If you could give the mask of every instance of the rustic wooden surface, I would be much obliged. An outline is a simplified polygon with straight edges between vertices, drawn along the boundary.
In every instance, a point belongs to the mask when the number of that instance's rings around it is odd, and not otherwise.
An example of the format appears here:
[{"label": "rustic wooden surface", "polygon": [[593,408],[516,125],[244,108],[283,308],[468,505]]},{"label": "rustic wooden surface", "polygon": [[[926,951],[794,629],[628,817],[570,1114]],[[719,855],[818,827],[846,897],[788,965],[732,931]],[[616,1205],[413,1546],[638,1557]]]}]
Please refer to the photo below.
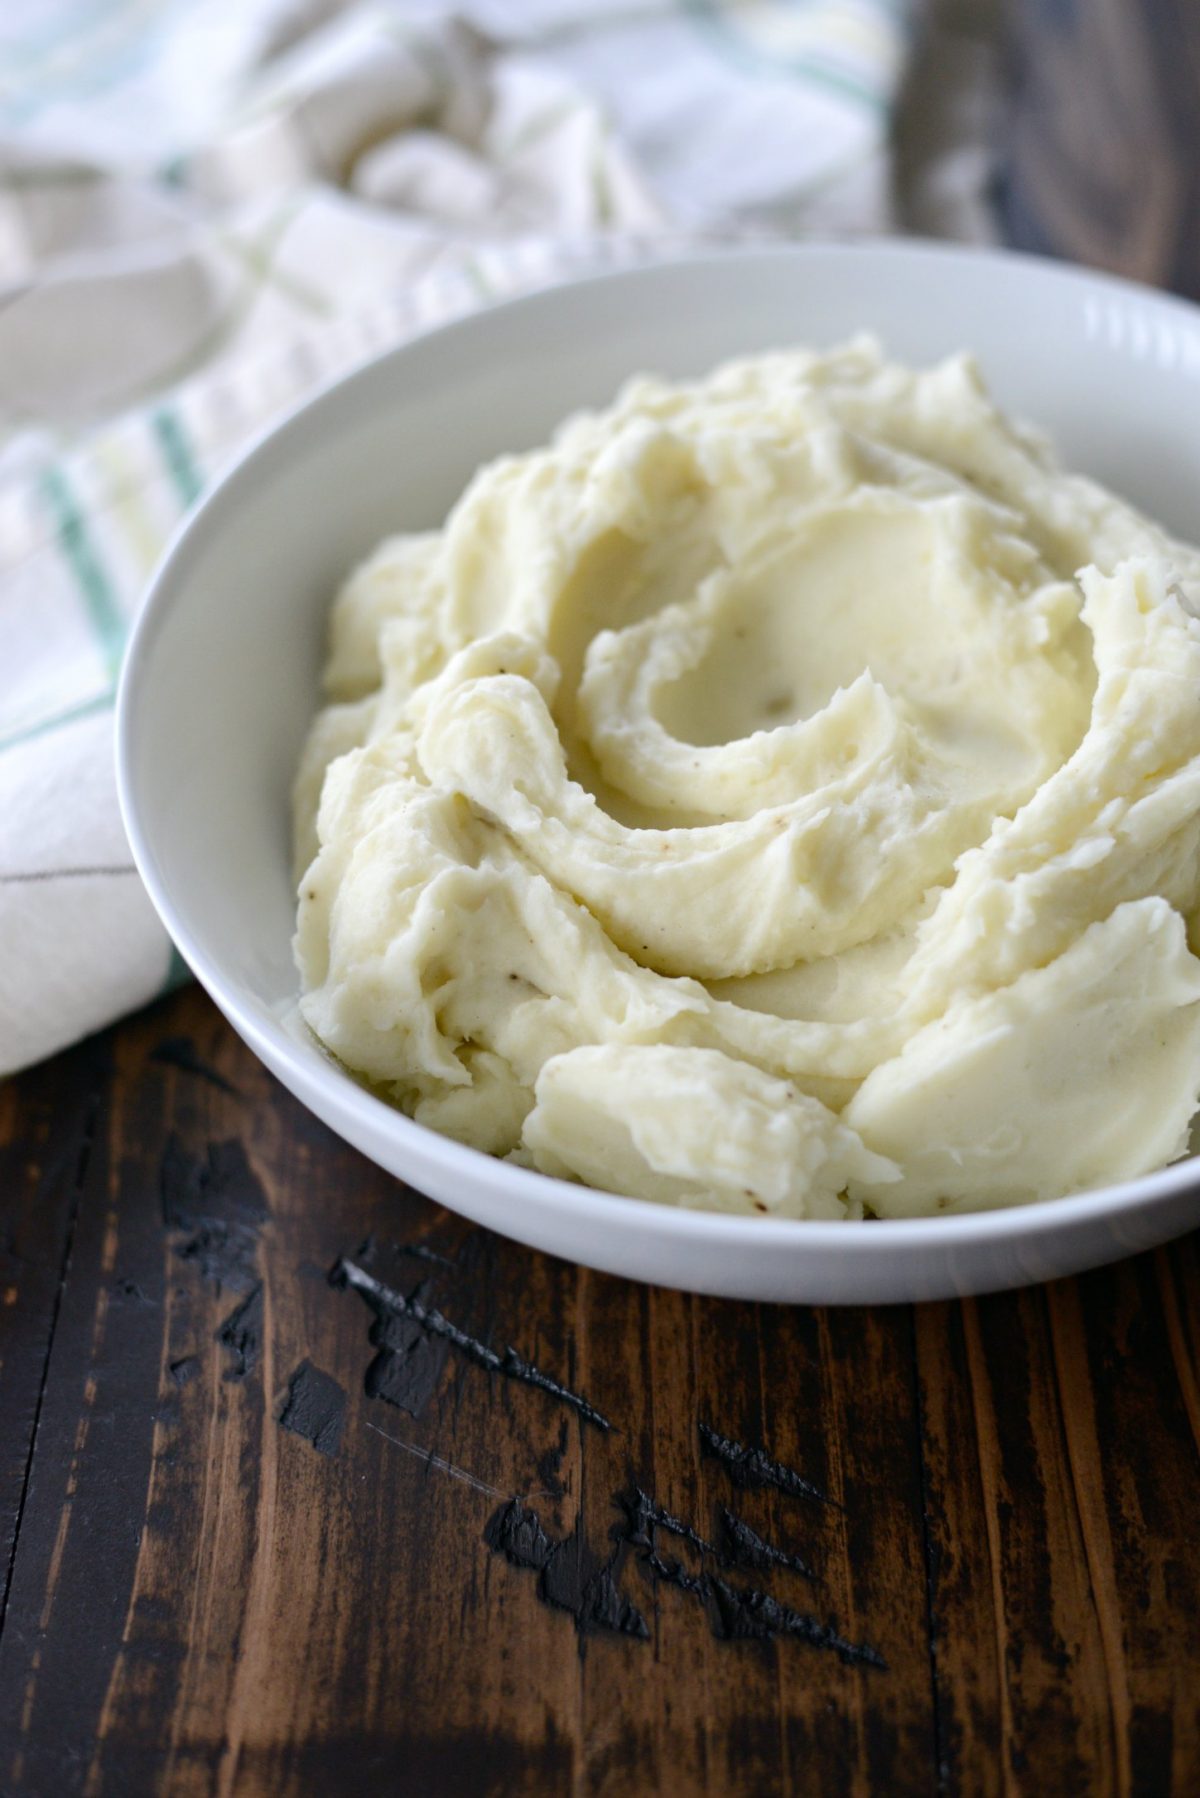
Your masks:
[{"label": "rustic wooden surface", "polygon": [[[695,1298],[597,1276],[503,1242],[397,1187],[288,1099],[193,988],[0,1089],[0,1786],[4,1798],[92,1795],[629,1794],[1194,1793],[1200,1789],[1200,1236],[1072,1282],[950,1306],[834,1311],[756,1307]],[[1011,0],[1017,44],[1002,202],[1013,241],[1200,291],[1200,10],[1189,0]],[[754,1448],[824,1493],[737,1485],[726,1462],[705,1452],[700,1425]],[[326,1278],[342,1256],[423,1313],[390,1321]],[[649,1503],[715,1545],[712,1553],[646,1513]],[[730,1516],[755,1533],[730,1566]],[[613,1426],[588,1421],[569,1394],[582,1394]],[[566,1393],[529,1384],[531,1364]]]},{"label": "rustic wooden surface", "polygon": [[[0,1644],[0,1792],[20,1794],[632,1793],[1193,1792],[1200,1788],[1199,1237],[1073,1282],[963,1304],[829,1311],[722,1303],[608,1279],[513,1246],[396,1187],[281,1092],[195,988],[0,1090],[0,1168],[8,1220],[0,1287],[6,1606]],[[608,1416],[606,1433],[565,1402],[411,1330],[419,1360],[389,1351],[418,1386],[410,1412],[366,1391],[372,1312],[325,1276],[340,1256],[443,1316],[474,1341],[517,1353]],[[644,1618],[645,1636],[577,1625],[483,1537],[514,1496],[566,1547],[555,1560],[567,1587],[616,1552],[612,1587]],[[753,1591],[879,1652],[887,1667],[851,1663],[798,1635],[722,1641],[718,1605],[668,1582],[671,1567]],[[648,1546],[611,1540],[632,1486],[712,1541],[725,1508],[811,1570],[728,1568],[661,1526]],[[701,1443],[701,1422],[795,1470],[834,1502],[737,1485]],[[280,1423],[292,1375],[307,1361],[346,1393],[340,1439],[314,1443]],[[218,1339],[232,1312],[259,1312],[241,1355]]]},{"label": "rustic wooden surface", "polygon": [[1010,21],[1012,100],[1006,115],[1000,189],[1001,215],[1009,240],[1024,249],[1066,257],[1200,298],[1200,7],[1195,0],[1000,0]]}]

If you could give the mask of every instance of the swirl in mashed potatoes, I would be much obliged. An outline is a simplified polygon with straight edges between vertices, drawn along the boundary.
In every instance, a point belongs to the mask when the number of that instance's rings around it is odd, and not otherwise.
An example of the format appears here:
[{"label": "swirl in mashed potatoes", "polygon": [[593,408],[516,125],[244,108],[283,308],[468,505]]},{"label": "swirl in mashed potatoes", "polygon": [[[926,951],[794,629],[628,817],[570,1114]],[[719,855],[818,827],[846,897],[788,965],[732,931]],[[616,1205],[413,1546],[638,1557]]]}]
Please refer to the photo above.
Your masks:
[{"label": "swirl in mashed potatoes", "polygon": [[325,692],[296,785],[302,1014],[324,1045],[424,1125],[531,1167],[645,1199],[788,1217],[897,1216],[1023,1203],[1146,1172],[1182,1154],[1200,1086],[1200,965],[1188,946],[1200,899],[1200,580],[1200,556],[1093,482],[1063,472],[1043,441],[998,413],[967,356],[913,373],[861,339],[827,355],[792,351],[739,361],[692,385],[637,378],[609,410],[571,419],[546,449],[499,460],[478,473],[441,531],[391,538],[347,581],[334,608]]}]

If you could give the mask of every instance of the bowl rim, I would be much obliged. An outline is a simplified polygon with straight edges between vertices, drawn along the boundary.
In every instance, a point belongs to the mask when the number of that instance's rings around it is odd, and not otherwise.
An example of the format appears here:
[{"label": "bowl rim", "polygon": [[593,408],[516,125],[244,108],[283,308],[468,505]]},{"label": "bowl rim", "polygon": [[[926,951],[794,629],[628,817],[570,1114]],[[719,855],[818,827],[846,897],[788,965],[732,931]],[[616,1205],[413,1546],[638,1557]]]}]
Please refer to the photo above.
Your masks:
[{"label": "bowl rim", "polygon": [[839,1247],[850,1258],[886,1244],[894,1250],[1000,1247],[1098,1223],[1200,1186],[1200,1155],[1191,1155],[1158,1170],[1105,1186],[1017,1205],[897,1218],[872,1218],[866,1231],[851,1226],[858,1220],[752,1216],[651,1203],[514,1166],[419,1124],[356,1081],[312,1036],[320,1061],[299,1060],[293,1038],[278,1017],[263,1024],[200,943],[167,888],[139,803],[137,757],[139,701],[158,638],[186,588],[186,571],[246,479],[263,468],[316,414],[357,385],[367,391],[378,369],[420,355],[428,344],[486,331],[496,316],[552,307],[580,289],[645,280],[667,268],[683,268],[698,276],[731,260],[875,261],[974,266],[1151,306],[1200,332],[1200,306],[1133,280],[1027,253],[909,237],[887,237],[708,247],[700,252],[679,251],[569,279],[484,306],[389,346],[325,381],[248,439],[174,529],[153,573],[127,640],[115,702],[115,766],[120,813],[138,873],[157,913],[190,969],[246,1043],[276,1076],[287,1066],[299,1098],[320,1092],[325,1120],[357,1141],[392,1134],[415,1162],[440,1166],[499,1199],[520,1200],[526,1212],[556,1213],[570,1205],[580,1224],[620,1226],[623,1235],[765,1251]]}]

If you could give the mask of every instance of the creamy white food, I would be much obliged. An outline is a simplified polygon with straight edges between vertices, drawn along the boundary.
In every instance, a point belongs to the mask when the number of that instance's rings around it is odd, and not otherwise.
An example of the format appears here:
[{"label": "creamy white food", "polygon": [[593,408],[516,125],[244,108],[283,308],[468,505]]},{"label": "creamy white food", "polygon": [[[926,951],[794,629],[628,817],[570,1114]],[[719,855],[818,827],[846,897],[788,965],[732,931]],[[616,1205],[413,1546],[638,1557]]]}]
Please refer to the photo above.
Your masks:
[{"label": "creamy white food", "polygon": [[571,419],[544,450],[503,459],[480,471],[440,531],[390,539],[347,581],[333,609],[325,692],[296,784],[302,1015],[326,1047],[422,1123],[493,1154],[635,1197],[754,1214],[887,1217],[1022,1203],[1149,1171],[1182,1154],[1200,1088],[1200,964],[1193,953],[1200,886],[1200,556],[1098,485],[1063,471],[1043,440],[998,413],[968,356],[914,373],[859,339],[831,354],[781,353],[735,363],[690,386],[639,377],[606,412]]}]

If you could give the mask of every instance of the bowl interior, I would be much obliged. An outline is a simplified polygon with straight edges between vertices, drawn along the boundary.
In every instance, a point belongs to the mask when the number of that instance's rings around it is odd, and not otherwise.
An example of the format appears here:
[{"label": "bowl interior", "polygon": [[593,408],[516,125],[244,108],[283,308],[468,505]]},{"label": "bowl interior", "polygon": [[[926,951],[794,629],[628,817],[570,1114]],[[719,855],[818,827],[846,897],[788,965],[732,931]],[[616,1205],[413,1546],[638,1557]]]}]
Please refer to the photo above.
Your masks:
[{"label": "bowl interior", "polygon": [[[606,402],[633,372],[699,376],[723,358],[792,344],[830,345],[861,329],[877,332],[892,357],[924,363],[965,346],[975,351],[999,403],[1050,432],[1068,464],[1114,486],[1183,536],[1200,537],[1200,313],[1146,291],[1024,259],[897,244],[746,252],[618,274],[530,298],[474,317],[384,356],[308,404],[239,463],[185,529],[163,567],[130,651],[120,702],[120,752],[126,818],[150,889],[197,973],[247,1020],[277,1035],[296,998],[287,796],[299,748],[315,706],[325,616],[334,590],[348,569],[387,533],[439,525],[477,466],[498,453],[538,445],[573,408]],[[287,1053],[320,1064],[316,1048],[294,1040]]]}]

